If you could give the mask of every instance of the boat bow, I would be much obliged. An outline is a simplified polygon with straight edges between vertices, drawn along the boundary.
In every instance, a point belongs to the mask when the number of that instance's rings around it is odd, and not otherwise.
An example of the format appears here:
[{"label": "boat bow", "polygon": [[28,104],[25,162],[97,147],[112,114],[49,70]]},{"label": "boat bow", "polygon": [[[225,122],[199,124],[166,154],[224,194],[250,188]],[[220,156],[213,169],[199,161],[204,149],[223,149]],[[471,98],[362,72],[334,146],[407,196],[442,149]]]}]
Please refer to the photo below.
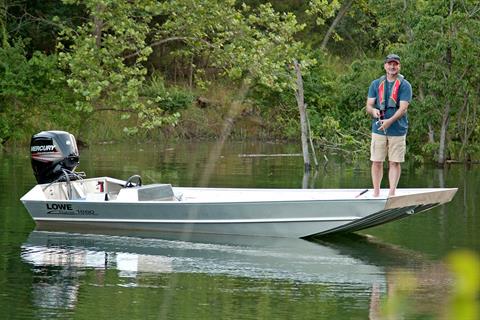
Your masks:
[{"label": "boat bow", "polygon": [[403,189],[399,191],[400,195],[388,197],[386,202],[385,209],[338,227],[311,235],[308,237],[315,237],[329,234],[353,232],[369,228],[407,217],[411,215],[431,209],[439,205],[447,203],[451,201],[458,189],[456,188],[445,188],[441,189]]}]

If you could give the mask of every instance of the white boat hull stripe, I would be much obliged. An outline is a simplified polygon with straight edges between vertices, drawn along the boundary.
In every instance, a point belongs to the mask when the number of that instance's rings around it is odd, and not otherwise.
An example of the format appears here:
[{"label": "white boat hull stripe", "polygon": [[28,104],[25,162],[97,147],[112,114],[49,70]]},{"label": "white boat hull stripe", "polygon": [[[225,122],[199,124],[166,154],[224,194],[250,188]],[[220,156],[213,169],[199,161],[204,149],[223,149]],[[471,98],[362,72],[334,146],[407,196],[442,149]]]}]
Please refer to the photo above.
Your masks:
[{"label": "white boat hull stripe", "polygon": [[68,218],[62,218],[39,217],[34,219],[37,221],[52,221],[75,222],[98,222],[121,223],[154,223],[177,224],[221,224],[244,223],[275,223],[298,222],[313,222],[336,221],[351,221],[359,219],[359,217],[348,217],[334,218],[330,217],[320,218],[308,218],[286,219],[233,219],[223,220],[219,219],[213,220],[207,220],[181,219],[177,220],[171,219],[103,219]]}]

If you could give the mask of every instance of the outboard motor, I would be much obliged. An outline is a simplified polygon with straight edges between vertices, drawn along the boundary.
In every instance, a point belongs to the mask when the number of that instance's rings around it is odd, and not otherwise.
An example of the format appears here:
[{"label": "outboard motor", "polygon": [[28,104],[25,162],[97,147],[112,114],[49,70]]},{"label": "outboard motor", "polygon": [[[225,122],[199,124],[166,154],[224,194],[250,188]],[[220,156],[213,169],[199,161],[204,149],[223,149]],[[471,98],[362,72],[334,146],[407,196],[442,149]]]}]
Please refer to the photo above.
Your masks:
[{"label": "outboard motor", "polygon": [[78,179],[78,175],[73,172],[79,164],[79,154],[75,138],[72,134],[62,131],[43,131],[32,136],[30,147],[31,155],[31,162],[35,177],[38,183],[48,183],[56,181],[65,181]]}]

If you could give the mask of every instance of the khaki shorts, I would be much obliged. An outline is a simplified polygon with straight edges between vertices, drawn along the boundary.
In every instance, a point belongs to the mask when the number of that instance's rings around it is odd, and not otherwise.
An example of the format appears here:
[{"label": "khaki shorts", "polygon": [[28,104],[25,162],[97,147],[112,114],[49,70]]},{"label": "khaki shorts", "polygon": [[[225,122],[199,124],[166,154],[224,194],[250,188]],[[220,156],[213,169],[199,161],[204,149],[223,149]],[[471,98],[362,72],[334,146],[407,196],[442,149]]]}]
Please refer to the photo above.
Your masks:
[{"label": "khaki shorts", "polygon": [[386,156],[388,155],[388,160],[394,162],[398,162],[400,163],[405,161],[406,145],[406,136],[388,136],[372,133],[371,146],[371,161],[377,161],[381,162],[385,161]]}]

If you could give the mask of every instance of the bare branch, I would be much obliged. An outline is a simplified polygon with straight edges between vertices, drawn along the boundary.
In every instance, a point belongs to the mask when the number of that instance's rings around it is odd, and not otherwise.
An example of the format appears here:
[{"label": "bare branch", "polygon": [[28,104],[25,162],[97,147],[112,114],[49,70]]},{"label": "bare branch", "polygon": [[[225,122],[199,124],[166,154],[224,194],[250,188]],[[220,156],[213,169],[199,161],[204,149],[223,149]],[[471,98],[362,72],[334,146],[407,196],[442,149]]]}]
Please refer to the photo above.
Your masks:
[{"label": "bare branch", "polygon": [[93,111],[109,111],[125,113],[130,113],[134,114],[138,112],[132,109],[124,109],[106,108],[98,108]]},{"label": "bare branch", "polygon": [[327,31],[327,32],[323,40],[321,45],[321,49],[325,49],[331,36],[335,29],[337,25],[341,20],[344,16],[352,4],[354,0],[350,0],[346,2],[345,2]]}]

